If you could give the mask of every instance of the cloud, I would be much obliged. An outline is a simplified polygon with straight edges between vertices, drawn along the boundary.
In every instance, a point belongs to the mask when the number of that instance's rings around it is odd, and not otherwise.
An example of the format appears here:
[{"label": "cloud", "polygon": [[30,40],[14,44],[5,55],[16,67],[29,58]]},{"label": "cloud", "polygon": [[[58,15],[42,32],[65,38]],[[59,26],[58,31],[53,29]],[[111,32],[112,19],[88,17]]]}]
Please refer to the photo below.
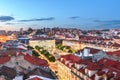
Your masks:
[{"label": "cloud", "polygon": [[102,23],[107,24],[120,24],[120,20],[109,20],[105,21],[99,20],[94,20],[94,22]]},{"label": "cloud", "polygon": [[22,20],[17,21],[19,22],[25,22],[38,21],[51,21],[55,19],[54,17],[48,17],[50,18],[46,18],[34,19]]},{"label": "cloud", "polygon": [[16,23],[5,23],[5,25],[14,25]]},{"label": "cloud", "polygon": [[8,22],[4,24],[7,25],[13,25],[24,24],[24,23],[12,22]]},{"label": "cloud", "polygon": [[73,17],[69,17],[69,19],[74,19],[72,20],[76,19],[79,19],[81,17],[77,16],[71,16]]},{"label": "cloud", "polygon": [[97,27],[110,28],[119,28],[120,26],[120,20],[94,20],[93,22],[97,23]]},{"label": "cloud", "polygon": [[10,16],[0,16],[0,22],[4,22],[14,20],[14,18]]}]

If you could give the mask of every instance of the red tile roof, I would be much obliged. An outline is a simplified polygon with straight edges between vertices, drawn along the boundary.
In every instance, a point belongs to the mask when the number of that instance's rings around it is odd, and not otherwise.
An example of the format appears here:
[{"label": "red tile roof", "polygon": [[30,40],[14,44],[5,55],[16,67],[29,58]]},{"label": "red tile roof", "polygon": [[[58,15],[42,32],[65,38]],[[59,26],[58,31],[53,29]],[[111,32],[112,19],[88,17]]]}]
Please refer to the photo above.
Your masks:
[{"label": "red tile roof", "polygon": [[113,78],[114,76],[113,72],[108,72],[107,75],[109,78]]},{"label": "red tile roof", "polygon": [[[65,55],[61,56],[62,61],[60,61],[68,67],[69,67],[70,69],[73,64],[74,63],[79,61],[81,59],[79,57],[71,54],[67,54],[69,55]],[[66,62],[66,61],[68,61],[67,65]]]},{"label": "red tile roof", "polygon": [[87,40],[112,40],[110,39],[105,39],[100,37],[92,36],[80,36],[80,38],[79,36],[80,40],[84,41]]},{"label": "red tile roof", "polygon": [[85,48],[90,49],[90,53],[93,54],[99,52],[101,50],[97,49],[88,47]]},{"label": "red tile roof", "polygon": [[35,37],[32,39],[30,40],[55,40],[53,38],[49,38],[43,37]]},{"label": "red tile roof", "polygon": [[[106,73],[109,78],[115,77],[114,76],[113,72],[114,73],[115,71],[116,75],[116,78],[119,78],[120,76],[120,70],[117,69],[113,67],[106,67],[109,71]],[[115,80],[116,80],[116,79],[115,78]]]},{"label": "red tile roof", "polygon": [[[81,59],[77,62],[75,63],[80,64],[86,64],[87,66],[83,68],[82,67],[79,71],[84,74],[85,73],[85,69],[94,70],[98,70],[98,72],[96,74],[99,76],[103,76],[101,75],[107,74],[105,75],[109,78],[114,78],[115,76],[115,72],[116,74],[116,78],[113,80],[119,80],[120,78],[120,67],[119,69],[120,65],[120,62],[115,61],[105,58],[102,59],[97,62],[93,62],[89,60],[85,60]],[[89,77],[93,80],[93,78],[96,76],[94,75],[91,77]]]},{"label": "red tile roof", "polygon": [[79,71],[84,74],[85,74],[85,69],[81,68]]},{"label": "red tile roof", "polygon": [[3,64],[9,61],[10,60],[10,56],[0,56],[0,64]]},{"label": "red tile roof", "polygon": [[91,60],[80,59],[78,62],[75,63],[80,64],[86,64],[86,65],[92,62]]},{"label": "red tile roof", "polygon": [[120,70],[120,62],[119,62],[105,58],[104,58],[99,61],[97,62],[101,65],[102,64],[105,66],[113,67],[119,70]]},{"label": "red tile roof", "polygon": [[43,80],[39,78],[37,78],[39,77],[35,77],[28,80]]},{"label": "red tile roof", "polygon": [[42,77],[51,79],[55,79],[57,78],[53,76],[52,73],[45,70],[38,68],[36,68],[26,74],[26,78],[28,78],[33,75],[36,75],[32,77],[38,77],[38,79],[40,75],[43,80],[43,78]]},{"label": "red tile roof", "polygon": [[49,66],[47,61],[43,59],[41,59],[37,57],[28,55],[27,53],[25,56],[24,54],[24,59],[31,63],[35,65],[48,67]]},{"label": "red tile roof", "polygon": [[83,53],[84,49],[89,49],[91,54],[94,54],[100,51],[101,51],[101,50],[93,48],[87,47],[86,47],[83,49],[79,51],[82,51]]},{"label": "red tile roof", "polygon": [[[2,66],[0,69],[0,74],[5,76],[8,80],[13,80],[14,77],[15,79],[16,74],[17,74],[15,69],[13,68],[8,67],[6,66]],[[1,78],[0,80],[2,80]]]},{"label": "red tile roof", "polygon": [[61,58],[64,58],[66,60],[70,60],[70,62],[74,63],[80,60],[80,57],[70,54],[66,55],[61,56]]},{"label": "red tile roof", "polygon": [[84,67],[90,70],[96,70],[100,69],[100,66],[96,63],[94,63],[90,60],[86,60],[82,59],[77,62],[75,63],[80,64],[84,64],[88,66],[86,67]]},{"label": "red tile roof", "polygon": [[95,75],[94,75],[89,78],[93,80],[95,79]]},{"label": "red tile roof", "polygon": [[103,71],[98,71],[97,74],[99,76],[101,76],[106,73]]},{"label": "red tile roof", "polygon": [[[89,60],[85,60],[81,59],[77,62],[75,63],[80,64],[86,64],[86,67],[80,69],[79,71],[84,74],[85,73],[85,69],[94,70],[98,70],[98,72],[96,73],[98,76],[102,76],[102,75],[106,74],[106,75],[110,80],[110,78],[114,78],[114,79],[115,80],[120,80],[120,67],[119,69],[120,65],[120,62],[115,61],[105,58],[102,59],[97,62],[93,62]],[[89,78],[93,80],[95,76],[94,74],[92,77]],[[113,77],[115,77],[115,73],[116,74],[116,78]]]},{"label": "red tile roof", "polygon": [[112,52],[105,52],[109,55],[111,55],[115,54],[115,55],[120,57],[120,50]]},{"label": "red tile roof", "polygon": [[116,47],[120,47],[120,44],[116,43],[115,43],[110,46]]},{"label": "red tile roof", "polygon": [[89,65],[88,63],[86,68],[90,70],[99,70],[100,68],[101,67],[97,64],[93,63],[89,63]]},{"label": "red tile roof", "polygon": [[120,80],[120,77],[116,78],[113,79],[115,80]]}]

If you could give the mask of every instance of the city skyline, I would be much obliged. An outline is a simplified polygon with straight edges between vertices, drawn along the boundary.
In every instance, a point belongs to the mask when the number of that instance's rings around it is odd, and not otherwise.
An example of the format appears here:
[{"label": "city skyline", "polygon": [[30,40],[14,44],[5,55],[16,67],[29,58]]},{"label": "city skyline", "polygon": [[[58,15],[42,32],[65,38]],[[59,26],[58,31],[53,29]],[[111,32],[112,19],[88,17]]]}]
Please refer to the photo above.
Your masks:
[{"label": "city skyline", "polygon": [[91,1],[85,0],[86,1],[79,0],[73,1],[65,0],[67,1],[62,0],[58,1],[52,0],[50,1],[46,0],[42,1],[32,0],[24,0],[26,1],[20,0],[16,1],[12,0],[1,0],[0,3],[0,30],[4,30],[2,29],[9,30],[19,30],[22,26],[25,30],[26,29],[29,27],[37,28],[48,27],[68,27],[84,29],[106,29],[119,28],[120,26],[120,21],[119,17],[120,17],[119,3],[120,1],[118,0],[114,1],[112,0],[108,0],[104,1],[104,0]]}]

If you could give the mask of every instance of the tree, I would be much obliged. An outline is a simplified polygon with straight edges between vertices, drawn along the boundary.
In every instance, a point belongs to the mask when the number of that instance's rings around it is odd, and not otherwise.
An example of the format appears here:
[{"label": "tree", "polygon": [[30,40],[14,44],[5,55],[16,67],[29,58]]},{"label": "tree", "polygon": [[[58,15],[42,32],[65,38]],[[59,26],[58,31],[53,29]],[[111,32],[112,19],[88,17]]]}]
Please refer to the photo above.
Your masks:
[{"label": "tree", "polygon": [[83,34],[87,34],[87,31],[82,31]]},{"label": "tree", "polygon": [[42,50],[41,52],[42,54],[46,54],[47,52],[47,50]]},{"label": "tree", "polygon": [[60,50],[64,50],[65,48],[65,46],[61,46],[60,49]]},{"label": "tree", "polygon": [[40,47],[40,49],[43,49],[43,47]]},{"label": "tree", "polygon": [[34,49],[32,46],[28,45],[27,47],[28,51],[30,48],[31,50]]},{"label": "tree", "polygon": [[36,48],[39,52],[40,47],[38,46],[39,45],[35,46],[35,50]]},{"label": "tree", "polygon": [[51,54],[47,51],[43,54],[47,57],[49,57],[49,54]]},{"label": "tree", "polygon": [[41,53],[51,62],[55,62],[55,57],[52,55],[46,50],[42,50]]},{"label": "tree", "polygon": [[40,29],[38,29],[36,33],[36,35],[39,34],[44,34],[44,32]]},{"label": "tree", "polygon": [[39,53],[34,50],[33,49],[32,54],[34,56],[38,56],[36,57],[40,56]]},{"label": "tree", "polygon": [[71,47],[70,46],[66,46],[66,49],[70,49]]},{"label": "tree", "polygon": [[54,56],[50,56],[49,59],[50,62],[55,62],[55,57]]},{"label": "tree", "polygon": [[102,34],[102,32],[98,31],[97,30],[96,34]]},{"label": "tree", "polygon": [[59,44],[55,46],[57,47],[55,48],[61,49],[59,48],[63,45]]},{"label": "tree", "polygon": [[27,31],[30,33],[34,31],[33,30],[30,26]]},{"label": "tree", "polygon": [[70,53],[74,53],[74,51],[70,49],[67,51]]}]

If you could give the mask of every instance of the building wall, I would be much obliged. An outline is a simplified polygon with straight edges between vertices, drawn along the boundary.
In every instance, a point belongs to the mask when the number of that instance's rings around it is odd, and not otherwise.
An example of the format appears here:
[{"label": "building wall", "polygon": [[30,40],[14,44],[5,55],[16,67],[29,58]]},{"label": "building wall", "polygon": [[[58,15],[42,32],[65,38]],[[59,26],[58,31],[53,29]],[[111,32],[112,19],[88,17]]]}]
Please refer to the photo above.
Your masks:
[{"label": "building wall", "polygon": [[88,76],[90,77],[94,75],[97,71],[98,70],[88,70]]},{"label": "building wall", "polygon": [[82,43],[81,46],[84,47],[89,47],[102,50],[106,52],[112,51],[110,52],[115,51],[119,50],[120,49],[106,47],[105,46],[101,46],[93,44],[86,43]]},{"label": "building wall", "polygon": [[58,74],[62,80],[75,80],[73,76],[72,77],[71,69],[69,68],[65,65],[59,61],[57,61],[58,70]]},{"label": "building wall", "polygon": [[55,48],[55,40],[30,40],[29,45],[34,47],[38,45],[38,46],[43,47],[47,49],[51,49]]},{"label": "building wall", "polygon": [[[79,71],[77,71],[77,69],[74,69],[74,68],[71,69],[72,72],[73,80],[82,80],[78,76],[80,76],[81,78],[82,74]],[[75,74],[76,74],[76,75]],[[81,75],[81,76],[80,76]]]},{"label": "building wall", "polygon": [[63,40],[63,41],[62,45],[69,46],[74,50],[79,50],[83,48],[80,42],[76,41],[67,40]]},{"label": "building wall", "polygon": [[103,77],[96,74],[95,75],[95,80],[101,80],[99,79]]},{"label": "building wall", "polygon": [[[72,73],[74,77],[74,79],[72,80],[91,80],[89,76],[88,77],[89,70],[86,69],[85,72],[87,73],[84,74],[78,70],[72,67],[71,71],[72,69]],[[90,72],[90,74],[94,73],[95,72]]]}]

